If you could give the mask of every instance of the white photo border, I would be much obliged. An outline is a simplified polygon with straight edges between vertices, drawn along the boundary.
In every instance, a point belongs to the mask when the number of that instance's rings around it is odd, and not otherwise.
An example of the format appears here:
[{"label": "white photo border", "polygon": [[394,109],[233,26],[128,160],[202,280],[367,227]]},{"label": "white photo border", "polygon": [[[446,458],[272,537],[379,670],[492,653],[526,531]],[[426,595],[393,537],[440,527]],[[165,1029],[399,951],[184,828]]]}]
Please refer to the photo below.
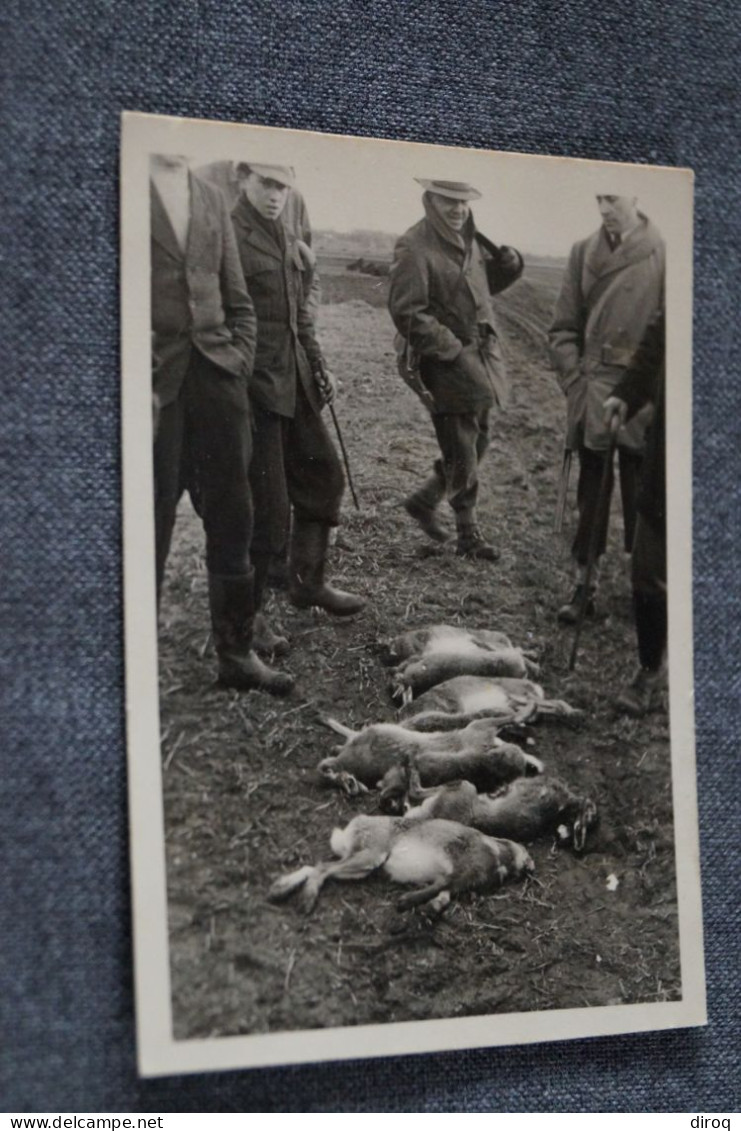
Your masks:
[{"label": "white photo border", "polygon": [[[465,149],[125,112],[122,117],[121,182],[122,412],[126,701],[138,1071],[147,1076],[550,1041],[702,1025],[706,1020],[695,761],[692,644],[692,392],[692,228],[693,174],[690,170]],[[563,184],[568,192],[594,196],[609,182],[611,192],[623,190],[641,198],[644,184],[664,193],[660,227],[667,244],[667,464],[670,715],[671,756],[682,991],[680,1001],[607,1006],[200,1039],[173,1039],[159,723],[154,552],[150,323],[149,153],[196,152],[203,161],[257,148],[257,133],[261,153],[277,146],[291,153],[321,144],[325,148],[374,147],[374,158],[405,148],[410,177],[458,153],[491,161],[497,173],[522,163],[532,163],[534,176],[551,178],[555,200]]]}]

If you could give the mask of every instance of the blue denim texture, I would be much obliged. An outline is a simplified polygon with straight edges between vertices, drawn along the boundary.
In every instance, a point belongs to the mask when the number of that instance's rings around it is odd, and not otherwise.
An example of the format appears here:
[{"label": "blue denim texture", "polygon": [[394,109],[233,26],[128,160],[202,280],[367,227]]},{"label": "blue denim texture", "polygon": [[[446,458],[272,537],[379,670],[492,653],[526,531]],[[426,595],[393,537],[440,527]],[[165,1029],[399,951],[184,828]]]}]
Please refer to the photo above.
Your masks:
[{"label": "blue denim texture", "polygon": [[[616,0],[611,4],[522,0],[516,4],[463,0],[260,4],[258,0],[6,0],[2,22],[2,341],[0,436],[2,530],[1,641],[3,921],[0,978],[3,1015],[2,1092],[5,1111],[388,1111],[734,1110],[738,1095],[738,788],[741,649],[741,431],[738,394],[741,192],[739,71],[741,8],[734,0]],[[428,1056],[140,1081],[135,1070],[128,876],[123,694],[119,403],[118,200],[119,112],[125,109],[532,152],[690,166],[696,170],[694,521],[697,726],[710,1027],[706,1029]]]}]

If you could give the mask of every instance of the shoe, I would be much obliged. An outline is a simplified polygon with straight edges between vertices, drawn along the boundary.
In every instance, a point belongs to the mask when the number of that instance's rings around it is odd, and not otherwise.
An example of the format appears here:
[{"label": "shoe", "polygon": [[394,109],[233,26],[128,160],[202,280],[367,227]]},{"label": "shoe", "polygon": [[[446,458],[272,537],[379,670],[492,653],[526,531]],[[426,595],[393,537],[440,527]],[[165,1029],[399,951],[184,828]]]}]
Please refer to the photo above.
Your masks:
[{"label": "shoe", "polygon": [[363,598],[330,586],[325,580],[326,557],[328,548],[330,527],[324,523],[304,519],[294,518],[289,563],[289,583],[288,594],[289,600],[295,607],[303,609],[317,606],[336,616],[352,616],[362,611],[366,603]]},{"label": "shoe", "polygon": [[497,561],[500,557],[500,552],[487,542],[477,525],[459,527],[456,551],[456,555],[472,559],[491,561]]},{"label": "shoe", "polygon": [[[579,619],[584,592],[584,585],[578,584],[570,601],[562,606],[558,611],[557,618],[560,623],[572,625],[576,624]],[[596,612],[594,598],[595,588],[590,586],[590,592],[587,599],[584,616],[588,618],[594,618]]]},{"label": "shoe", "polygon": [[218,681],[222,686],[244,691],[259,690],[278,696],[289,695],[294,687],[294,679],[290,674],[272,669],[259,658],[253,648],[255,614],[254,570],[246,574],[233,576],[209,574],[209,598],[214,642],[218,658]]},{"label": "shoe", "polygon": [[427,536],[433,540],[440,543],[447,542],[450,536],[440,523],[435,509],[421,502],[413,494],[404,501],[404,508],[409,516],[413,519]]},{"label": "shoe", "polygon": [[640,668],[631,682],[622,692],[615,702],[615,706],[619,713],[626,714],[635,718],[640,718],[661,707],[662,703],[662,694],[666,687],[666,675],[663,669],[654,672],[644,668]]},{"label": "shoe", "polygon": [[236,655],[220,654],[218,658],[218,682],[223,687],[244,691],[254,690],[265,691],[280,698],[290,695],[295,685],[294,678],[288,673],[274,670],[262,661],[253,650],[245,654]]},{"label": "shoe", "polygon": [[259,655],[272,656],[281,656],[287,654],[290,649],[289,639],[274,632],[263,613],[257,613],[254,618],[253,631],[253,648]]}]

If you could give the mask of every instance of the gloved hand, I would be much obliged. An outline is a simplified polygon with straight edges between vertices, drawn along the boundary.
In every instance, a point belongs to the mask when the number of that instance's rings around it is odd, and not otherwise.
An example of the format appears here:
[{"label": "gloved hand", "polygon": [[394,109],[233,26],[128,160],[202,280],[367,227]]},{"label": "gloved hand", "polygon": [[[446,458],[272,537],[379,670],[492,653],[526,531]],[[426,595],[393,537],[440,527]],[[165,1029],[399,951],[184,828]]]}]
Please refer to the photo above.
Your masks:
[{"label": "gloved hand", "polygon": [[499,264],[502,269],[507,270],[515,270],[519,265],[520,261],[520,257],[517,251],[510,247],[503,245],[499,248],[500,254]]}]

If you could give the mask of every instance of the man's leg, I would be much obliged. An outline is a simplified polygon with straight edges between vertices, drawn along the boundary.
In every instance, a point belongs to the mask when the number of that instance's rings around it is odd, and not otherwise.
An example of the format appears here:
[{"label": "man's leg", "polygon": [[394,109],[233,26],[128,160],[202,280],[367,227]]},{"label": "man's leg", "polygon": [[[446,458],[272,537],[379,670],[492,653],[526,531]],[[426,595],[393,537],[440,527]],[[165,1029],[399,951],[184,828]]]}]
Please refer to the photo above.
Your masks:
[{"label": "man's leg", "polygon": [[254,574],[248,557],[253,528],[253,510],[248,474],[251,452],[251,419],[245,383],[223,372],[197,354],[186,376],[186,432],[192,464],[199,488],[202,516],[206,537],[206,559],[209,576],[209,593],[214,639],[219,662],[219,678],[223,685],[245,690],[255,688],[281,695],[290,693],[294,682],[289,675],[274,671],[261,662],[252,648],[255,616]]},{"label": "man's leg", "polygon": [[294,510],[289,563],[289,598],[294,605],[304,608],[316,605],[335,615],[351,615],[364,609],[365,601],[358,596],[335,589],[325,582],[325,571],[330,529],[338,525],[344,484],[342,466],[320,415],[315,413],[299,382],[297,392],[295,416],[288,426],[284,448],[284,463],[289,497]]},{"label": "man's leg", "polygon": [[445,474],[443,461],[440,457],[434,463],[432,473],[421,486],[404,500],[404,507],[409,515],[432,540],[443,543],[448,540],[449,534],[442,525],[436,512],[438,507],[445,497]]},{"label": "man's leg", "polygon": [[631,684],[621,693],[616,703],[618,710],[636,717],[641,717],[660,705],[662,692],[666,686],[665,658],[668,626],[666,584],[666,528],[655,526],[642,515],[638,515],[632,561],[633,596],[639,663],[639,668]]},{"label": "man's leg", "polygon": [[264,654],[285,654],[289,647],[287,638],[273,632],[261,610],[272,562],[287,553],[286,538],[289,527],[290,511],[284,465],[284,437],[290,421],[253,404],[252,457],[249,472],[254,511],[254,527],[250,555],[255,574],[255,603],[258,611],[255,619],[254,640],[256,650]]},{"label": "man's leg", "polygon": [[606,549],[611,497],[614,483],[614,470],[611,464],[608,473],[607,490],[602,498],[602,482],[606,453],[589,449],[581,445],[579,449],[579,461],[580,465],[577,489],[578,524],[572,547],[572,556],[575,568],[576,587],[570,600],[558,610],[558,619],[561,623],[574,624],[578,620],[586,579],[587,565],[592,537],[596,535],[596,553],[586,608],[586,616],[595,616],[594,598],[599,584],[600,560]]},{"label": "man's leg", "polygon": [[448,500],[455,515],[458,538],[456,552],[461,556],[493,561],[498,559],[500,553],[484,539],[478,527],[476,515],[476,506],[478,494],[478,465],[489,444],[488,421],[488,409],[462,414],[434,414],[433,420],[442,456]]},{"label": "man's leg", "polygon": [[637,502],[643,458],[642,453],[625,448],[619,448],[619,473],[624,525],[624,548],[626,553],[631,553],[635,542],[637,515]]}]

